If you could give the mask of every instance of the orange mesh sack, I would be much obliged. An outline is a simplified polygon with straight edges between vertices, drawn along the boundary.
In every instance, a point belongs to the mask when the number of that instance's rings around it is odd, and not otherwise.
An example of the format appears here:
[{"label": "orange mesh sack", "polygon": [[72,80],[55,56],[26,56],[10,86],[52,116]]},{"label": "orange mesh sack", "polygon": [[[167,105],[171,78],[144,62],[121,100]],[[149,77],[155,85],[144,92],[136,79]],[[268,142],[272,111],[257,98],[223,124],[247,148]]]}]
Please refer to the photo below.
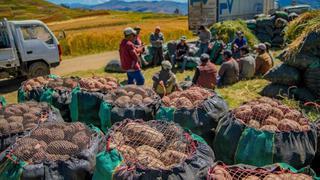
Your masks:
[{"label": "orange mesh sack", "polygon": [[[180,177],[187,177],[193,179],[199,179],[209,165],[213,163],[214,156],[212,151],[209,146],[205,144],[203,140],[199,141],[195,140],[195,136],[184,130],[176,124],[162,121],[151,121],[145,122],[141,120],[135,120],[135,121],[127,119],[112,126],[107,139],[107,150],[98,157],[97,160],[102,165],[98,165],[94,175],[94,179],[98,179],[103,176],[108,177],[113,175],[113,179],[126,179],[130,177],[134,179],[154,179],[161,178],[166,179],[170,176],[173,179],[180,179]],[[109,162],[102,160],[106,160],[108,156],[115,156],[118,161],[114,159],[113,162],[118,162],[119,164],[110,169],[105,169],[103,165]]]},{"label": "orange mesh sack", "polygon": [[[89,127],[79,122],[77,123],[48,123],[42,125],[30,132],[30,134],[22,138],[19,138],[8,150],[6,158],[3,161],[9,164],[16,164],[17,167],[20,167],[21,175],[21,179],[26,179],[30,178],[41,179],[50,176],[54,179],[68,179],[68,177],[73,177],[76,179],[87,179],[91,177],[95,166],[95,155],[102,150],[103,134],[96,127]],[[7,173],[7,168],[4,164],[4,167],[0,169],[5,171],[0,173]],[[26,163],[27,165],[22,166],[20,165]],[[41,170],[46,169],[46,172]]]},{"label": "orange mesh sack", "polygon": [[238,165],[228,166],[221,163],[216,163],[213,167],[209,169],[208,173],[207,180],[312,180],[317,177],[312,169],[308,168],[297,170],[284,163],[271,165],[259,168],[253,166],[243,165]]}]

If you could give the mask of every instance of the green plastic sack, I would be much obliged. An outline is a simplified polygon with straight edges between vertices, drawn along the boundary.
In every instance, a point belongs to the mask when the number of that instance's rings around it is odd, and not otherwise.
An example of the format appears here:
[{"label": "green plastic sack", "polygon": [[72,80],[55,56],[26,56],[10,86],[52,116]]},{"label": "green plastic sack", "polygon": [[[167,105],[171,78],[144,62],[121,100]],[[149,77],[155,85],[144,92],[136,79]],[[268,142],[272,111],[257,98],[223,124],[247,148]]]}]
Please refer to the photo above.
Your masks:
[{"label": "green plastic sack", "polygon": [[307,54],[300,53],[295,56],[284,61],[284,63],[290,66],[297,68],[301,70],[305,70],[311,66],[311,65],[316,63],[320,63],[320,58],[318,57]]},{"label": "green plastic sack", "polygon": [[7,104],[6,99],[2,96],[0,96],[0,104],[1,108],[0,109],[6,106]]},{"label": "green plastic sack", "polygon": [[293,67],[289,66],[285,64],[281,64],[277,66],[276,66],[266,73],[263,78],[272,82],[273,83],[286,85],[290,86],[297,85],[300,83],[301,79],[301,74],[299,70]]}]

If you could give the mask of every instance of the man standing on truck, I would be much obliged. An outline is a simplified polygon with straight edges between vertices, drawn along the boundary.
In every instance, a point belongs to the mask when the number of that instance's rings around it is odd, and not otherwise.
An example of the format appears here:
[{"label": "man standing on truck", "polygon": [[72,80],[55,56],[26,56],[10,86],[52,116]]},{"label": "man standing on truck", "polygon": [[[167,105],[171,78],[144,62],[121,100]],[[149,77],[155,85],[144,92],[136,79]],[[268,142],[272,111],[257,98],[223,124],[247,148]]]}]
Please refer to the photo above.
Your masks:
[{"label": "man standing on truck", "polygon": [[164,60],[163,53],[163,48],[164,38],[163,34],[162,34],[159,26],[158,25],[155,29],[155,32],[150,35],[150,42],[152,46],[152,57],[153,57],[152,61],[152,65],[155,66],[162,62]]},{"label": "man standing on truck", "polygon": [[119,49],[121,65],[122,69],[126,71],[127,73],[128,80],[128,84],[132,84],[136,83],[136,85],[144,85],[144,81],[145,81],[142,73],[141,70],[139,62],[139,56],[136,49],[135,45],[133,43],[134,37],[136,36],[136,32],[130,27],[129,27],[124,30],[124,34],[125,38],[122,41],[120,45],[120,49]]},{"label": "man standing on truck", "polygon": [[204,53],[208,53],[208,49],[209,43],[212,37],[211,32],[203,25],[202,24],[199,28],[199,32],[198,33],[200,44],[200,48],[198,52],[198,54],[199,56],[203,54]]}]

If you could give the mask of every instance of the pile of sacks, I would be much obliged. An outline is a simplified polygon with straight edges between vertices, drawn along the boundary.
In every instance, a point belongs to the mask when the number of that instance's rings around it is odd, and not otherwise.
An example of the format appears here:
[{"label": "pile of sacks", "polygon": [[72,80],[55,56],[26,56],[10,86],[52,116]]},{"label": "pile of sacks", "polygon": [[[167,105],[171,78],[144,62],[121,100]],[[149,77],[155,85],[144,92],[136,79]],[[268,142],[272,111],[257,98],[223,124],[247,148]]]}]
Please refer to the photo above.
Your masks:
[{"label": "pile of sacks", "polygon": [[299,38],[291,44],[289,46],[280,56],[280,58],[284,63],[275,67],[268,72],[264,77],[266,79],[272,82],[271,84],[266,87],[262,92],[262,95],[272,97],[278,97],[288,96],[304,102],[309,101],[314,101],[320,97],[320,55],[319,51],[320,47],[320,32],[311,32],[308,34],[306,34]]},{"label": "pile of sacks", "polygon": [[254,32],[259,40],[262,42],[268,42],[274,47],[280,47],[284,45],[285,41],[284,34],[285,36],[285,30],[287,26],[289,20],[289,16],[286,12],[278,11],[273,14],[274,15],[268,16],[260,16],[253,20],[248,20],[247,23],[248,28]]}]

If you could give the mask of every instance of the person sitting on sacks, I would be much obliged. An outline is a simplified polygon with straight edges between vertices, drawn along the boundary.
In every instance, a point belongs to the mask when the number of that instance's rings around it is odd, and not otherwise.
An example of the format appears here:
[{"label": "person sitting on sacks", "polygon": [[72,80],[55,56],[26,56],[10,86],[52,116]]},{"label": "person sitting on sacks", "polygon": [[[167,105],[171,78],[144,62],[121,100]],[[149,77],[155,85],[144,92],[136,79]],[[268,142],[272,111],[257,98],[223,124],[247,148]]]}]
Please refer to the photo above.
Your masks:
[{"label": "person sitting on sacks", "polygon": [[269,54],[266,52],[267,48],[265,44],[261,43],[255,46],[255,48],[257,53],[256,62],[256,67],[255,74],[258,75],[263,75],[269,71],[272,67],[272,60]]},{"label": "person sitting on sacks", "polygon": [[216,66],[212,63],[210,62],[210,58],[208,54],[202,54],[200,58],[201,62],[202,63],[198,66],[197,66],[192,82],[193,84],[204,88],[213,89],[216,87],[217,79],[217,71]]},{"label": "person sitting on sacks", "polygon": [[153,75],[153,79],[152,77],[153,83],[153,88],[158,95],[159,93],[160,97],[162,97],[166,95],[171,93],[176,90],[180,90],[180,88],[178,87],[175,74],[170,70],[172,70],[172,66],[170,62],[168,61],[163,61],[161,64],[161,70]]},{"label": "person sitting on sacks", "polygon": [[239,74],[241,80],[244,80],[253,78],[255,74],[255,60],[253,56],[249,54],[249,48],[248,46],[244,46],[240,48],[240,53],[241,57],[238,61],[239,65],[240,76]]},{"label": "person sitting on sacks", "polygon": [[183,72],[185,69],[187,61],[188,60],[184,58],[188,56],[190,47],[189,46],[186,41],[186,36],[182,36],[178,45],[177,44],[175,55],[172,55],[171,60],[171,62],[173,66],[174,69],[177,62],[181,62],[182,63],[180,71]]},{"label": "person sitting on sacks", "polygon": [[218,78],[218,86],[224,86],[231,85],[239,81],[239,67],[238,63],[232,56],[232,51],[230,50],[225,50],[223,54],[224,60],[224,61],[222,64],[218,73],[219,77]]}]

